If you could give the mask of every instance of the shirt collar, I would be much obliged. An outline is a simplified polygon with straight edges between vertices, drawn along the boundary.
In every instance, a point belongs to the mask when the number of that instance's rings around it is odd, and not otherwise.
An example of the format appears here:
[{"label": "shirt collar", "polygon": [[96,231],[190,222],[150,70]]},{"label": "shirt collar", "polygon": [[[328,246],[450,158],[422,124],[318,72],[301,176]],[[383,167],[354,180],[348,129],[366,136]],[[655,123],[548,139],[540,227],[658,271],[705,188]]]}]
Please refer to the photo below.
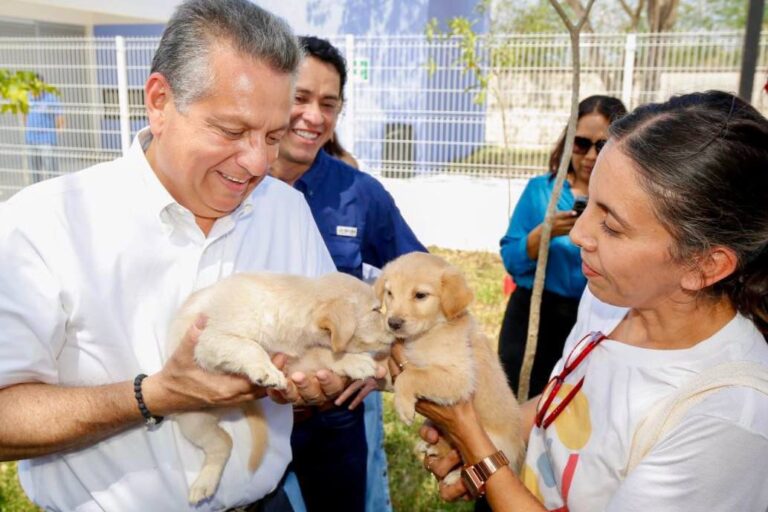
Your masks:
[{"label": "shirt collar", "polygon": [[[145,153],[153,138],[150,128],[146,127],[137,133],[126,157],[130,166],[139,172],[145,207],[163,222],[168,222],[170,216],[188,216],[194,219],[193,214],[185,207],[177,202],[161,182],[147,160]],[[229,215],[235,222],[251,213],[253,209],[252,203],[254,194],[253,192]],[[262,183],[254,190],[258,190]]]},{"label": "shirt collar", "polygon": [[138,132],[126,156],[129,165],[139,173],[144,199],[145,207],[155,215],[160,216],[167,209],[171,206],[178,204],[161,182],[150,165],[146,157],[145,152],[152,140],[152,135],[148,127]]},{"label": "shirt collar", "polygon": [[295,185],[296,188],[305,193],[310,193],[318,187],[325,179],[327,171],[327,163],[332,157],[326,153],[323,149],[320,149],[313,163],[310,167],[297,181]]}]

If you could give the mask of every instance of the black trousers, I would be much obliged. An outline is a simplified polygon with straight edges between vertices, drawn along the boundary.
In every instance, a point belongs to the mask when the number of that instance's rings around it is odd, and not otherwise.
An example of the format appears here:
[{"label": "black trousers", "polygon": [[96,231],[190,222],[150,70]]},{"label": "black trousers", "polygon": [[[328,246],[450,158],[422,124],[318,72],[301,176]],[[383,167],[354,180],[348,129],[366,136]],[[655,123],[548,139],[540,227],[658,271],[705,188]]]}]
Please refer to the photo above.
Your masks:
[{"label": "black trousers", "polygon": [[[533,397],[542,392],[548,382],[550,374],[556,363],[561,358],[564,344],[576,320],[578,308],[579,299],[567,298],[544,290],[542,299],[537,349],[532,370],[529,396]],[[529,313],[532,291],[518,286],[509,299],[501,328],[498,349],[499,355],[510,385],[513,390],[517,391],[527,336]]]},{"label": "black trousers", "polygon": [[367,446],[365,434],[364,411],[364,403],[351,411],[344,405],[315,413],[308,418],[294,424],[291,440],[293,452],[293,460],[290,466],[296,474],[304,501],[308,512],[361,512],[365,510],[367,468]]}]

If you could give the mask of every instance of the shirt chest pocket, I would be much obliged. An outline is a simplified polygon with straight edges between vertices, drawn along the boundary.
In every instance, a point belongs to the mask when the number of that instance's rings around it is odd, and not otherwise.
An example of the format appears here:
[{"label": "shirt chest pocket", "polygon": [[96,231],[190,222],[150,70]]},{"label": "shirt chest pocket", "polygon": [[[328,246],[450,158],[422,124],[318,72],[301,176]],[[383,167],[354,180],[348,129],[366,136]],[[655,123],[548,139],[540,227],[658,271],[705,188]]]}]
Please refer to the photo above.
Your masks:
[{"label": "shirt chest pocket", "polygon": [[355,237],[339,236],[334,233],[326,238],[328,249],[335,264],[339,271],[347,273],[354,274],[362,268],[361,240]]}]

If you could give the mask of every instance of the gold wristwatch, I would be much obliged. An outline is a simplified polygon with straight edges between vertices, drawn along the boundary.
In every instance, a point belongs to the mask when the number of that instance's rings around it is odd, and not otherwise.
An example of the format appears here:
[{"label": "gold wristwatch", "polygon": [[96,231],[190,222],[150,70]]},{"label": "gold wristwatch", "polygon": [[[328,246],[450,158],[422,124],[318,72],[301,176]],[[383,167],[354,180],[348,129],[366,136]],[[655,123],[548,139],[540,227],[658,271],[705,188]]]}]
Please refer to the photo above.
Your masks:
[{"label": "gold wristwatch", "polygon": [[473,465],[463,467],[461,471],[461,476],[465,486],[473,497],[476,498],[484,495],[486,483],[489,477],[495,473],[501,467],[509,464],[509,460],[501,450],[485,458]]}]

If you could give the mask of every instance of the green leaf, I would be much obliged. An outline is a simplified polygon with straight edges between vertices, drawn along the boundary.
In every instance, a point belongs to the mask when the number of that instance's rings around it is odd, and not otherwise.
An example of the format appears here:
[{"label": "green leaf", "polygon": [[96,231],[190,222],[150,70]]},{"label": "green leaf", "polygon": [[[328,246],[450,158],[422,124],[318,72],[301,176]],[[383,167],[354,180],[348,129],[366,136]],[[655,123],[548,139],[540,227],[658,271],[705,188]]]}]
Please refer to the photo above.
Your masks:
[{"label": "green leaf", "polygon": [[0,108],[0,112],[9,112],[14,114],[23,113],[28,113],[29,107],[29,95],[36,96],[44,92],[48,92],[54,94],[59,95],[58,89],[38,79],[35,73],[31,71],[18,71],[12,72],[6,69],[0,69],[0,99],[5,100]]}]

